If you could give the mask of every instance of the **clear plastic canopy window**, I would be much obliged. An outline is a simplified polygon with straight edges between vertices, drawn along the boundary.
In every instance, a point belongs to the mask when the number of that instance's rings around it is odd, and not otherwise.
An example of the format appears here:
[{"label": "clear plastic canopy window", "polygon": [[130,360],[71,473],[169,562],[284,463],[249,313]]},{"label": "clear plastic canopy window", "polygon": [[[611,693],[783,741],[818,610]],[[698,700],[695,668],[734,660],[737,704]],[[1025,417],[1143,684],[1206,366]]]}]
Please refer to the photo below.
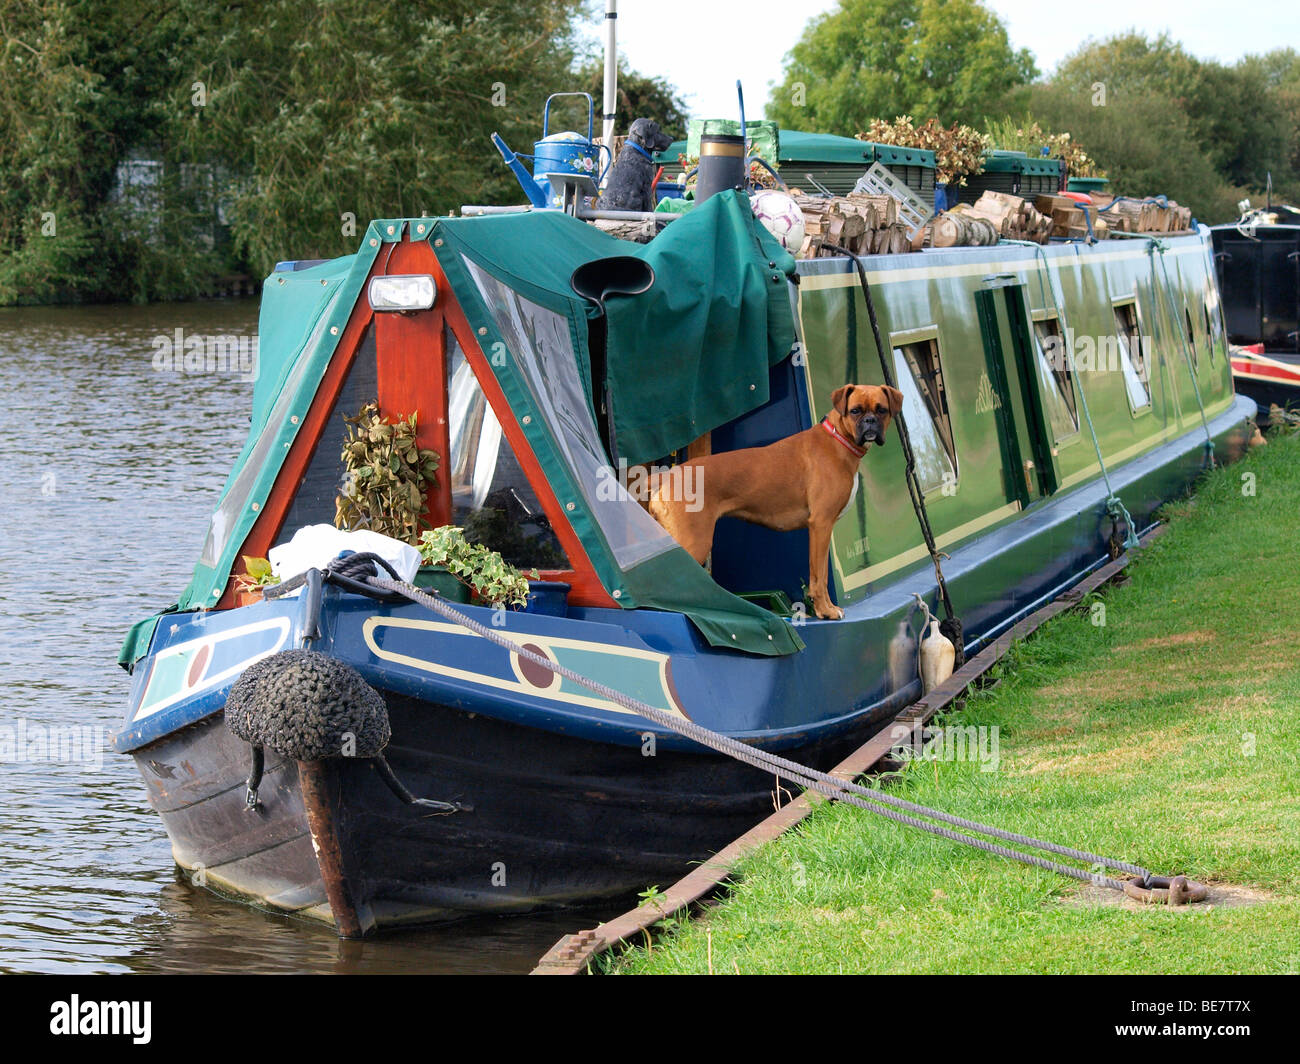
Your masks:
[{"label": "clear plastic canopy window", "polygon": [[237,524],[240,516],[255,500],[251,495],[273,454],[280,459],[280,435],[299,396],[314,353],[320,343],[331,320],[341,290],[336,290],[319,316],[310,336],[297,355],[292,368],[260,433],[248,460],[243,463],[235,480],[224,494],[212,516],[200,561],[202,565],[215,569],[224,556],[230,536]]},{"label": "clear plastic canopy window", "polygon": [[588,512],[594,516],[620,568],[625,570],[675,547],[675,542],[623,487],[606,456],[582,386],[567,320],[561,315],[523,297],[464,257],[465,263],[534,402],[557,443],[560,455],[582,494]]}]

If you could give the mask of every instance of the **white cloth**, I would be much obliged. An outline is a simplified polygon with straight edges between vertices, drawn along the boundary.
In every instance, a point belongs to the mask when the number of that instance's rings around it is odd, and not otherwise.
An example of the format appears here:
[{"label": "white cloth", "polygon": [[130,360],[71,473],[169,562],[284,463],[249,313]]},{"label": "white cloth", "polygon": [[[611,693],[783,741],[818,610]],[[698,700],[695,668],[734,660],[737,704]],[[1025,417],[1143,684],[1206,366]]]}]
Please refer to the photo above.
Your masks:
[{"label": "white cloth", "polygon": [[[326,523],[299,528],[289,542],[272,548],[268,557],[274,575],[283,582],[311,568],[323,570],[344,551],[359,553],[374,553],[392,565],[400,579],[408,582],[413,579],[421,563],[419,551],[408,544],[372,531],[344,531]],[[376,576],[381,573],[376,565]]]}]

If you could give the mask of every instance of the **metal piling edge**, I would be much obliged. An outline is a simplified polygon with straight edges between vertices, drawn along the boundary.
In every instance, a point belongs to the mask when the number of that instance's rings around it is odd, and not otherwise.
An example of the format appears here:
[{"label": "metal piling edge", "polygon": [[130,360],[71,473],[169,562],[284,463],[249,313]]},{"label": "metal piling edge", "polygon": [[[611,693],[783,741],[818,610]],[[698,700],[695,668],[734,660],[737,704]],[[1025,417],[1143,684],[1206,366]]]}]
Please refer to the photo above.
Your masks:
[{"label": "metal piling edge", "polygon": [[[740,859],[758,846],[776,838],[808,816],[822,797],[808,791],[786,804],[655,897],[653,905],[644,904],[591,928],[563,936],[542,956],[530,975],[582,975],[592,959],[717,891]],[[831,770],[831,774],[850,781],[864,775],[894,748],[909,742],[926,723],[954,701],[1008,652],[1012,645],[1055,616],[1079,604],[1085,596],[1112,580],[1130,564],[1136,553],[1128,551],[1088,575],[1007,630],[927,694],[901,710],[870,739]],[[1144,547],[1169,527],[1160,523],[1140,538]]]}]

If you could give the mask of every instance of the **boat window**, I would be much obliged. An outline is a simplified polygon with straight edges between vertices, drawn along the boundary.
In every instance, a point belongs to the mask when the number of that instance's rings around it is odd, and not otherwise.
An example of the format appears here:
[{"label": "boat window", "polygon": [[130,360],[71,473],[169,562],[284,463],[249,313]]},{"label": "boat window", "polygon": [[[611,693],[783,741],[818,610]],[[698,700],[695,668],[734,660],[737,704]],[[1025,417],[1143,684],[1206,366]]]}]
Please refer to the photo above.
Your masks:
[{"label": "boat window", "polygon": [[464,261],[541,418],[555,440],[559,454],[621,568],[626,569],[674,548],[677,543],[625,489],[608,462],[580,377],[568,322],[564,316],[526,299],[464,257]]},{"label": "boat window", "polygon": [[1148,374],[1142,339],[1138,324],[1135,303],[1131,302],[1114,306],[1114,314],[1120,364],[1130,405],[1134,413],[1151,404],[1150,394],[1147,386]]},{"label": "boat window", "polygon": [[1041,387],[1055,440],[1059,441],[1077,433],[1079,428],[1074,383],[1069,367],[1068,356],[1057,318],[1048,318],[1034,323],[1035,337]]},{"label": "boat window", "polygon": [[319,437],[313,454],[278,534],[277,543],[287,542],[299,528],[314,524],[334,524],[337,498],[344,486],[346,472],[341,453],[348,434],[344,416],[355,416],[366,404],[378,401],[377,370],[375,338],[373,324],[368,326],[350,368]]},{"label": "boat window", "polygon": [[450,487],[453,524],[463,527],[467,539],[499,552],[507,563],[522,568],[561,570],[572,568],[516,455],[454,335],[448,329],[448,411],[451,449],[443,470]]},{"label": "boat window", "polygon": [[1184,308],[1185,314],[1185,322],[1186,340],[1194,371],[1199,369],[1199,354],[1196,341],[1192,319],[1190,311],[1185,304]]},{"label": "boat window", "polygon": [[904,397],[903,412],[916,461],[917,473],[923,491],[932,491],[957,476],[957,461],[937,340],[929,339],[894,347],[895,374]]}]

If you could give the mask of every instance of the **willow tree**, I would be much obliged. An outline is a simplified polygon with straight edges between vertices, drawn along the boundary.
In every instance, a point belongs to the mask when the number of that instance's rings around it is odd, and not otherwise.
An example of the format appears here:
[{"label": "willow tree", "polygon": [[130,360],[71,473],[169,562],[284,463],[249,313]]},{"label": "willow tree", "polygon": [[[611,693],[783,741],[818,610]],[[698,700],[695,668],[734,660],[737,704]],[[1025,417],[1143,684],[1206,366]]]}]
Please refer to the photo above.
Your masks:
[{"label": "willow tree", "polygon": [[280,258],[327,256],[353,251],[369,218],[445,213],[467,202],[518,201],[522,195],[491,144],[490,134],[498,130],[514,148],[527,151],[538,134],[546,94],[572,87],[573,25],[581,0],[407,0],[399,4],[376,4],[371,0],[277,0],[229,8],[183,0],[206,45],[196,51],[192,72],[178,80],[172,101],[179,131],[193,159],[218,161],[230,175],[229,214],[236,246],[254,271],[266,271]]}]

